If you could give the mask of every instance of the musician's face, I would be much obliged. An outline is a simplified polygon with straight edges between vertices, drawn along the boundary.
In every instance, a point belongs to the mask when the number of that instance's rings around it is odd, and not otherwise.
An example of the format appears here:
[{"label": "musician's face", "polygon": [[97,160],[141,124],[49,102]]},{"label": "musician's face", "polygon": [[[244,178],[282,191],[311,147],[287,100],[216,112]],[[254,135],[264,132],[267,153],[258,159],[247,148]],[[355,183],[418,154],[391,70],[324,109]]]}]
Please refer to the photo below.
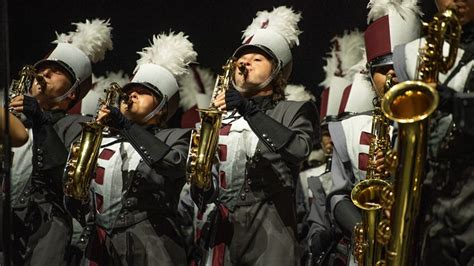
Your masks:
[{"label": "musician's face", "polygon": [[435,0],[437,6],[439,11],[443,11],[451,5],[453,5],[457,7],[460,20],[463,25],[468,23],[474,21],[474,0]]},{"label": "musician's face", "polygon": [[[158,100],[156,96],[148,89],[144,87],[138,85],[126,91],[129,96],[129,103],[122,102],[121,107],[121,111],[124,115],[124,116],[133,121],[140,124],[145,123],[149,121],[143,122],[143,119],[152,111],[156,108],[158,104]],[[156,119],[150,119],[153,121]]]},{"label": "musician's face", "polygon": [[392,83],[393,85],[397,83],[398,79],[396,78],[396,74],[393,68],[393,65],[387,65],[383,66],[377,67],[373,70],[372,76],[372,80],[374,88],[376,93],[379,98],[383,97],[383,96],[385,92],[385,85],[387,78],[388,73],[392,76]]},{"label": "musician's face", "polygon": [[247,73],[245,74],[237,69],[235,72],[234,77],[236,85],[241,88],[245,91],[250,91],[255,90],[256,87],[268,79],[272,73],[272,61],[268,58],[262,53],[257,51],[252,51],[239,57],[236,64],[245,66]]},{"label": "musician's face", "polygon": [[[55,64],[45,64],[38,69],[37,73],[44,78],[42,81],[37,78],[33,83],[31,90],[32,96],[36,98],[41,106],[46,109],[49,109],[57,104],[50,101],[55,98],[63,95],[71,88],[72,84],[71,79],[68,73],[62,68]],[[75,97],[73,92],[67,99],[71,100]]]}]

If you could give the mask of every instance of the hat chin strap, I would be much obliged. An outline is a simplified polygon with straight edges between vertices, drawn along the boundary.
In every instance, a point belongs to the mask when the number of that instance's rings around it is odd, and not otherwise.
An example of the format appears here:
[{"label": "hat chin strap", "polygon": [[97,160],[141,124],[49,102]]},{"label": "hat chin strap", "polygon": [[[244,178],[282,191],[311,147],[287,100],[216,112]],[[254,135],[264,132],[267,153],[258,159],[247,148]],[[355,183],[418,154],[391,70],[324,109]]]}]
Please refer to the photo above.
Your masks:
[{"label": "hat chin strap", "polygon": [[79,86],[80,82],[81,81],[77,80],[76,81],[70,89],[62,95],[54,98],[49,101],[51,103],[56,103],[60,102],[65,99]]},{"label": "hat chin strap", "polygon": [[160,111],[162,110],[168,99],[167,96],[164,96],[158,106],[154,109],[147,115],[143,118],[141,122],[144,123],[148,122],[151,119]]},{"label": "hat chin strap", "polygon": [[[256,90],[260,90],[264,88],[269,85],[271,81],[275,78],[280,69],[280,67],[276,67],[272,72],[271,74],[266,80],[255,87],[252,89]],[[232,84],[234,88],[240,92],[244,92],[249,90],[243,89],[245,88],[240,87],[235,83],[235,79],[231,79]]]}]

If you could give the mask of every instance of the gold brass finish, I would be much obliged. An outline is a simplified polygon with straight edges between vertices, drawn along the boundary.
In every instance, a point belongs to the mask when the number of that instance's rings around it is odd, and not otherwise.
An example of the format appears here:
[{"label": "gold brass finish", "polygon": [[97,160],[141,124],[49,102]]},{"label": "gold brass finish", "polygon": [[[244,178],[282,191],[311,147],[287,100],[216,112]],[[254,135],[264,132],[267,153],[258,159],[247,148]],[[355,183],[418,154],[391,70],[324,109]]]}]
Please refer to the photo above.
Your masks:
[{"label": "gold brass finish", "polygon": [[[423,181],[426,156],[428,132],[428,118],[436,110],[439,100],[439,96],[436,90],[429,85],[437,83],[439,72],[445,73],[454,65],[460,37],[461,27],[453,10],[449,9],[444,12],[436,15],[431,23],[425,25],[427,31],[426,44],[420,53],[421,55],[418,59],[417,81],[407,81],[393,86],[383,97],[381,107],[386,117],[398,123],[399,127],[395,161],[396,167],[395,172],[395,182],[393,190],[385,190],[382,195],[384,208],[390,212],[390,222],[382,221],[379,230],[381,234],[386,234],[388,241],[386,259],[386,265],[415,265],[418,257],[413,253],[413,246],[416,222],[419,210],[421,198],[421,188]],[[450,44],[449,55],[443,57],[443,46],[445,41]]]},{"label": "gold brass finish", "polygon": [[[98,155],[103,136],[102,132],[105,126],[103,123],[99,122],[94,118],[92,122],[81,123],[82,131],[79,141],[71,144],[70,152],[65,169],[65,175],[67,179],[64,185],[64,194],[69,197],[79,200],[86,201],[88,197],[91,182],[97,163]],[[100,104],[106,106],[113,105],[122,94],[121,88],[117,83],[113,82],[106,91],[106,96],[105,100],[99,100]],[[97,110],[96,117],[97,117],[99,110]]]},{"label": "gold brass finish", "polygon": [[221,127],[222,117],[223,112],[217,109],[214,103],[216,97],[222,92],[228,90],[235,69],[238,68],[242,75],[246,75],[247,69],[243,66],[237,66],[233,58],[229,58],[223,67],[224,75],[218,75],[216,81],[213,92],[209,109],[198,109],[201,119],[200,128],[192,133],[186,169],[187,180],[194,187],[202,191],[208,191],[211,187],[211,170],[214,159],[216,153],[219,136],[219,131]]},{"label": "gold brass finish", "polygon": [[[376,155],[379,150],[385,155],[390,148],[390,144],[389,131],[390,127],[388,119],[383,114],[377,104],[372,113],[372,126],[371,131],[372,137],[369,145],[369,158],[366,175],[366,179],[355,185],[351,193],[351,199],[356,206],[362,211],[362,222],[356,225],[353,232],[354,236],[354,245],[353,254],[359,265],[374,265],[383,259],[383,248],[377,240],[378,223],[384,218],[382,211],[382,191],[390,187],[390,183],[384,180],[388,178],[385,173],[377,171]],[[393,86],[391,74],[387,74],[384,86],[384,91],[389,90]]]}]

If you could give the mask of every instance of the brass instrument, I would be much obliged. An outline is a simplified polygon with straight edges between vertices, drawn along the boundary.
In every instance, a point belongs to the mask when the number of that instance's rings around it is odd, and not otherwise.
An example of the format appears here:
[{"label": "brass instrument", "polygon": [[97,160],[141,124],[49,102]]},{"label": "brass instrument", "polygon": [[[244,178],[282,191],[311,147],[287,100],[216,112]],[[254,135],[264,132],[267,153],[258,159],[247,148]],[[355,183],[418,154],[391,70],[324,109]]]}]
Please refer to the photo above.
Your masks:
[{"label": "brass instrument", "polygon": [[[64,194],[69,197],[79,200],[86,201],[88,197],[91,180],[97,163],[98,155],[103,135],[102,133],[105,127],[104,124],[95,120],[100,110],[97,110],[94,120],[86,123],[81,123],[82,131],[79,141],[72,144],[65,169],[65,179],[67,179],[64,185]],[[115,104],[119,97],[126,101],[120,87],[117,83],[113,82],[106,90],[105,100],[99,99],[99,106],[105,105],[107,106]]]},{"label": "brass instrument", "polygon": [[213,92],[210,105],[208,109],[199,109],[201,120],[199,132],[193,131],[191,139],[186,169],[187,180],[193,189],[197,189],[203,192],[208,191],[211,187],[211,168],[216,153],[223,112],[217,109],[214,103],[216,97],[222,92],[228,90],[233,74],[237,67],[244,76],[248,72],[244,66],[237,66],[234,58],[230,58],[223,67],[224,75],[218,75],[216,81]]},{"label": "brass instrument", "polygon": [[[36,70],[33,66],[29,65],[25,65],[19,72],[19,80],[12,80],[10,87],[9,93],[9,97],[10,101],[15,97],[29,93],[32,86],[34,80],[37,78],[38,82],[44,81],[41,76],[36,74]],[[9,111],[17,116],[21,115],[15,112],[11,107]]]},{"label": "brass instrument", "polygon": [[[390,212],[390,224],[385,223],[383,231],[388,235],[389,239],[387,248],[386,261],[387,265],[409,265],[415,263],[417,257],[413,253],[413,238],[421,197],[421,186],[423,182],[427,147],[428,119],[438,106],[439,96],[436,90],[426,83],[437,83],[438,73],[445,72],[451,68],[455,60],[461,31],[460,23],[453,10],[449,9],[444,12],[436,15],[432,22],[424,25],[428,31],[426,43],[418,62],[417,81],[408,81],[395,85],[383,96],[381,108],[387,118],[397,122],[399,126],[398,144],[395,159],[396,169],[392,169],[395,175],[394,191],[387,189],[383,197],[394,204],[386,207]],[[447,57],[443,57],[443,45],[445,40],[450,44],[450,53]]]},{"label": "brass instrument", "polygon": [[[383,259],[383,246],[377,238],[378,236],[377,232],[379,223],[383,218],[382,207],[382,192],[385,188],[390,187],[390,183],[386,181],[387,177],[385,173],[378,173],[376,167],[376,155],[379,150],[386,154],[390,147],[389,129],[390,129],[389,121],[384,116],[380,108],[377,103],[372,113],[372,125],[371,132],[373,136],[371,139],[369,149],[369,158],[366,176],[366,179],[355,185],[351,192],[351,199],[356,206],[362,210],[362,222],[356,225],[353,232],[354,243],[353,254],[359,265],[375,265]],[[386,78],[384,89],[386,91],[392,87],[392,77],[389,73]]]}]

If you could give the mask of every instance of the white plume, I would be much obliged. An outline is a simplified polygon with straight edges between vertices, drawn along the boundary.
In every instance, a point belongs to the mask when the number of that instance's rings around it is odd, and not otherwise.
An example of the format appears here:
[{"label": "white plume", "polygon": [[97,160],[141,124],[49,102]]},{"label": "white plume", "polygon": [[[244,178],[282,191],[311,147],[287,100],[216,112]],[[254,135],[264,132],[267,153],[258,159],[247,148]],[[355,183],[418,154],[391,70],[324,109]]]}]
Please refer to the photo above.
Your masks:
[{"label": "white plume", "polygon": [[363,33],[356,29],[349,32],[345,32],[341,38],[337,37],[340,48],[340,52],[338,53],[342,63],[342,73],[344,77],[350,68],[357,63],[363,58],[365,54],[364,47],[365,45],[364,40]]},{"label": "white plume", "polygon": [[169,71],[176,77],[178,77],[188,72],[187,65],[192,62],[196,61],[197,54],[193,49],[193,44],[188,40],[188,36],[181,32],[177,33],[171,32],[168,34],[161,34],[153,36],[152,42],[150,42],[151,46],[145,48],[140,52],[137,53],[142,57],[137,62],[137,66],[134,72],[136,72],[140,65],[150,63],[159,65],[165,68]]},{"label": "white plume", "polygon": [[329,86],[331,78],[334,77],[338,70],[338,66],[341,64],[338,61],[337,53],[335,47],[332,47],[330,52],[328,54],[327,52],[327,57],[322,60],[326,60],[326,65],[322,67],[325,73],[325,78],[319,85],[324,87],[325,89]]},{"label": "white plume", "polygon": [[364,51],[363,55],[364,55],[362,59],[357,63],[352,66],[348,71],[346,77],[349,81],[353,81],[355,75],[359,73],[368,73],[367,66],[367,61],[366,57],[365,50],[362,51]]},{"label": "white plume", "polygon": [[345,31],[342,37],[336,35],[331,41],[332,45],[331,50],[328,55],[324,60],[326,60],[326,64],[323,68],[326,74],[325,80],[322,81],[319,85],[324,87],[328,87],[333,76],[345,77],[351,67],[360,61],[365,55],[363,34],[357,29],[350,31]]},{"label": "white plume", "polygon": [[92,82],[94,85],[93,89],[96,90],[102,91],[107,88],[109,87],[112,82],[116,82],[118,84],[122,87],[126,85],[126,84],[130,82],[130,78],[129,75],[122,70],[120,70],[116,72],[106,72],[105,76],[100,76],[96,77],[94,74],[92,77]]},{"label": "white plume", "polygon": [[298,36],[303,31],[300,31],[297,24],[301,18],[301,13],[292,10],[294,9],[283,6],[275,8],[270,12],[266,11],[261,11],[257,12],[256,16],[246,30],[243,31],[243,40],[255,34],[256,30],[264,28],[275,31],[285,38],[291,48],[295,45],[299,45],[299,41]]},{"label": "white plume", "polygon": [[405,17],[411,12],[421,15],[423,14],[420,9],[420,8],[417,4],[418,0],[370,0],[367,6],[370,10],[368,14],[367,21],[368,24],[388,14],[390,10],[392,10],[400,14],[401,17]]},{"label": "white plume", "polygon": [[103,60],[107,50],[112,50],[113,48],[111,29],[109,20],[94,19],[90,21],[88,20],[84,23],[71,23],[77,27],[76,31],[73,31],[66,34],[64,33],[60,34],[56,33],[58,39],[52,42],[54,43],[69,43],[75,46],[85,53],[93,64],[102,60]]},{"label": "white plume", "polygon": [[[196,105],[197,101],[196,96],[201,89],[192,71],[190,71],[187,75],[183,76],[179,81],[180,105],[185,111]],[[215,77],[213,73],[209,69],[200,67],[196,67],[196,70],[204,87],[205,93],[207,95],[209,95],[209,99],[211,98],[215,83]]]},{"label": "white plume", "polygon": [[294,101],[304,101],[315,100],[315,99],[314,95],[310,92],[305,90],[305,87],[302,85],[298,85],[288,84],[285,88],[285,97],[287,100]]}]

